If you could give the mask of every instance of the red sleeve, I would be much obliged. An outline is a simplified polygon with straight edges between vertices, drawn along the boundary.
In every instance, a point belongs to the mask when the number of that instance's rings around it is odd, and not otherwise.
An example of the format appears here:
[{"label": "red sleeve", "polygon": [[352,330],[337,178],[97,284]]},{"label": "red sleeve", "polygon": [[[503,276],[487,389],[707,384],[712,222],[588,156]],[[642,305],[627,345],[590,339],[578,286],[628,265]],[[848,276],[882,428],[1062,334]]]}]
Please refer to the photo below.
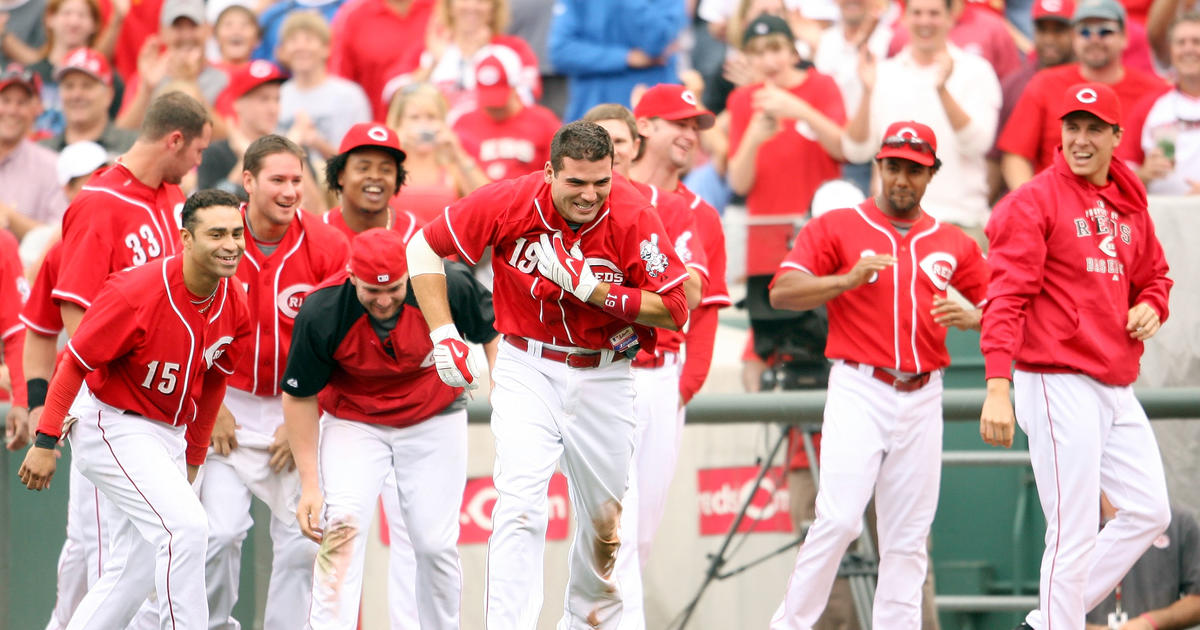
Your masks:
[{"label": "red sleeve", "polygon": [[114,290],[110,284],[97,298],[92,307],[86,311],[74,335],[67,343],[67,349],[86,370],[91,371],[129,352],[143,336],[144,332],[135,308],[120,291]]},{"label": "red sleeve", "polygon": [[[689,277],[686,268],[676,252],[658,215],[648,205],[638,212],[636,229],[628,230],[621,244],[620,260],[625,261],[625,274],[631,281],[628,285],[663,295],[664,302],[668,292],[678,286],[682,295],[682,284]],[[676,321],[681,327],[686,318],[687,304],[684,296],[682,321]]]},{"label": "red sleeve", "polygon": [[824,215],[808,222],[798,235],[792,249],[784,259],[771,282],[771,287],[783,273],[795,270],[803,271],[817,277],[829,275],[839,270],[842,264],[829,232],[828,219],[831,215]]},{"label": "red sleeve", "polygon": [[733,156],[738,150],[740,143],[749,123],[750,115],[750,99],[756,86],[744,86],[734,90],[727,99],[727,109],[730,113],[729,130],[729,146],[728,155]]},{"label": "red sleeve", "polygon": [[2,253],[0,264],[0,337],[3,341],[4,351],[4,363],[8,366],[11,382],[12,403],[17,406],[27,406],[22,354],[25,328],[20,319],[21,308],[29,293],[29,287],[24,277],[22,265],[18,255],[18,244],[14,236],[5,231],[0,233]]},{"label": "red sleeve", "polygon": [[682,331],[688,319],[689,309],[687,303],[686,295],[681,282],[672,286],[664,291],[660,291],[660,296],[672,319],[677,329]]},{"label": "red sleeve", "polygon": [[1047,219],[1025,195],[1010,193],[996,206],[985,230],[989,241],[989,256],[990,278],[983,317],[980,347],[985,359],[985,378],[1011,378],[1011,367],[1020,341],[1023,311],[1029,301],[1041,291],[1047,248],[1046,239]]},{"label": "red sleeve", "polygon": [[1022,95],[1017,102],[1010,117],[1004,126],[996,145],[1000,151],[1018,155],[1036,163],[1039,148],[1042,142],[1043,119],[1046,115],[1041,86],[1045,78],[1045,73],[1037,73],[1030,81]]},{"label": "red sleeve", "polygon": [[822,78],[820,90],[821,97],[813,99],[817,108],[835,123],[843,126],[846,122],[846,116],[844,102],[839,88],[834,80],[827,75],[817,74]]},{"label": "red sleeve", "polygon": [[48,252],[39,269],[28,298],[23,306],[20,318],[27,328],[46,336],[56,336],[63,328],[60,308],[51,295],[57,276],[60,263],[61,245],[56,243]]},{"label": "red sleeve", "polygon": [[36,431],[55,437],[61,436],[63,420],[69,412],[71,406],[83,382],[86,371],[75,358],[64,352],[56,368],[48,390],[46,402]]},{"label": "red sleeve", "polygon": [[1162,247],[1155,234],[1154,226],[1147,211],[1144,216],[1143,226],[1144,236],[1140,237],[1141,249],[1137,259],[1139,263],[1130,278],[1131,286],[1131,307],[1139,303],[1145,302],[1157,312],[1161,322],[1166,322],[1169,315],[1169,292],[1174,282],[1167,276],[1169,269]]},{"label": "red sleeve", "polygon": [[514,182],[520,180],[502,180],[483,187],[454,203],[422,228],[426,240],[435,253],[443,257],[457,255],[470,265],[476,264],[480,259],[486,247],[490,245],[511,205],[518,187]]},{"label": "red sleeve", "polygon": [[703,305],[692,311],[685,336],[686,357],[680,377],[680,394],[682,402],[686,404],[702,388],[710,369],[718,322],[718,314],[719,306]]},{"label": "red sleeve", "polygon": [[4,339],[4,360],[9,369],[11,385],[12,401],[13,406],[28,407],[26,381],[23,370],[23,352],[25,336],[23,327],[19,332]]},{"label": "red sleeve", "polygon": [[963,239],[965,243],[965,253],[959,261],[951,280],[951,285],[970,301],[977,308],[982,307],[987,301],[987,287],[989,279],[989,271],[987,262],[978,243],[973,239],[963,234]]},{"label": "red sleeve", "polygon": [[701,242],[698,246],[704,249],[707,263],[708,277],[701,304],[722,307],[731,305],[726,279],[727,259],[724,236],[720,218],[714,209],[697,196],[698,202],[693,211],[697,235]]},{"label": "red sleeve", "polygon": [[696,233],[695,222],[687,201],[682,195],[660,189],[659,213],[676,253],[685,266],[696,269],[704,278],[708,276],[707,258],[704,250],[695,238]]},{"label": "red sleeve", "polygon": [[[118,244],[112,243],[113,226],[107,222],[86,222],[81,220],[70,223],[71,227],[64,230],[61,249],[62,253],[58,274],[52,293],[54,300],[72,302],[84,309],[88,309],[111,270],[113,249]],[[100,194],[78,196],[70,209],[70,216],[107,216]]]},{"label": "red sleeve", "polygon": [[205,374],[202,390],[197,406],[197,416],[185,429],[186,451],[186,460],[189,465],[198,466],[204,463],[209,445],[216,415],[224,398],[226,387],[226,374],[218,370],[208,370]]}]

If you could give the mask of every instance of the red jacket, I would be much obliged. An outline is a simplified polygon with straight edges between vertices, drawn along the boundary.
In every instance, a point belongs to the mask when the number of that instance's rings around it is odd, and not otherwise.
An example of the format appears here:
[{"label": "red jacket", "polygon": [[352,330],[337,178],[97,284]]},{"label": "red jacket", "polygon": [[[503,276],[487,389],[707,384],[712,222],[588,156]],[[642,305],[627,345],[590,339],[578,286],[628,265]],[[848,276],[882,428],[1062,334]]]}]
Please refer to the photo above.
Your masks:
[{"label": "red jacket", "polygon": [[1099,188],[1072,173],[1059,150],[1052,166],[998,203],[987,226],[991,275],[982,326],[981,346],[988,378],[1009,378],[1013,359],[1021,370],[1081,372],[1107,385],[1128,385],[1137,379],[1144,344],[1131,338],[1126,330],[1129,309],[1142,301],[1153,308],[1164,323],[1168,315],[1168,294],[1173,282],[1167,277],[1168,266],[1148,212],[1146,192],[1135,174],[1119,160],[1112,160],[1109,185]]}]

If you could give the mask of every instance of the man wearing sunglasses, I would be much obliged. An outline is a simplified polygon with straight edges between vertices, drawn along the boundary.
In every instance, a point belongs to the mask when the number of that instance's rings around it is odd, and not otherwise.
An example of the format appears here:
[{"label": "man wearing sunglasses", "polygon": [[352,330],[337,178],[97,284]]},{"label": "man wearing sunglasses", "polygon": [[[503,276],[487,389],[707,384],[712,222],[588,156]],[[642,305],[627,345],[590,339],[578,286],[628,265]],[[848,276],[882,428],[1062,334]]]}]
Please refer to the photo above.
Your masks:
[{"label": "man wearing sunglasses", "polygon": [[[1014,408],[1009,392],[1015,387],[1016,418],[1027,436],[1034,475],[1047,524],[1040,585],[1040,608],[1031,612],[1018,629],[1080,628],[1086,612],[1100,603],[1148,547],[1169,527],[1170,515],[1164,471],[1155,436],[1131,386],[1138,376],[1144,341],[1154,335],[1168,315],[1169,269],[1149,214],[1145,192],[1135,173],[1112,154],[1122,138],[1121,106],[1115,89],[1097,82],[1070,86],[1059,98],[1061,149],[1052,166],[997,205],[987,227],[992,271],[980,345],[985,361],[987,394],[981,414],[980,433],[987,444],[1011,447],[1014,430]],[[1097,506],[1102,490],[1118,512],[1100,531]]]},{"label": "man wearing sunglasses", "polygon": [[[830,319],[826,355],[832,362],[823,427],[816,518],[801,546],[785,597],[772,619],[770,630],[810,630],[825,607],[844,551],[861,534],[864,510],[875,493],[880,560],[872,627],[893,630],[917,630],[922,627],[922,587],[928,567],[926,541],[938,502],[942,436],[942,371],[950,362],[945,345],[946,327],[978,328],[989,273],[978,244],[960,229],[931,217],[921,206],[925,190],[940,167],[935,133],[923,123],[892,122],[875,157],[880,176],[880,193],[855,207],[831,211],[808,222],[772,282],[771,305],[777,308],[806,310],[825,305]],[[946,298],[951,285],[976,306],[968,309]]]},{"label": "man wearing sunglasses", "polygon": [[[1102,83],[1113,87],[1125,113],[1144,98],[1166,92],[1169,86],[1160,78],[1124,64],[1122,54],[1130,43],[1126,31],[1126,10],[1117,0],[1084,0],[1077,5],[1072,21],[1075,31],[1074,50],[1078,62],[1044,70],[1035,75],[1018,101],[997,142],[998,149],[1003,152],[1002,169],[1004,180],[1010,190],[1014,190],[1053,163],[1061,137],[1060,122],[1056,116],[1063,86],[1086,82]],[[1130,148],[1137,142],[1129,142],[1117,155],[1122,158],[1131,156]],[[1128,123],[1124,119],[1119,122],[1123,128]]]}]

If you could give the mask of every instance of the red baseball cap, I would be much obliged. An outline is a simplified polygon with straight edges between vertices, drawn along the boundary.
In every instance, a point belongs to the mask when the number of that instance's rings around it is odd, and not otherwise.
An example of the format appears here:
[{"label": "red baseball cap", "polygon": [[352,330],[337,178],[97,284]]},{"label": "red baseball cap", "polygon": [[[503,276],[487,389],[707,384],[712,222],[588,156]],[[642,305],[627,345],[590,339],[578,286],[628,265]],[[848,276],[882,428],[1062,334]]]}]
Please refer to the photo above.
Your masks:
[{"label": "red baseball cap", "polygon": [[396,157],[398,163],[403,161],[407,155],[402,149],[398,135],[391,129],[383,124],[375,122],[357,123],[349,129],[341,141],[338,152],[343,155],[357,148],[368,147],[380,148],[393,153]]},{"label": "red baseball cap", "polygon": [[704,130],[711,128],[715,123],[715,116],[709,111],[701,106],[694,93],[679,84],[659,84],[647,90],[642,96],[633,111],[635,118],[660,118],[672,121],[684,120],[693,118],[697,119],[699,129]]},{"label": "red baseball cap", "polygon": [[1074,0],[1036,0],[1032,10],[1032,17],[1033,21],[1044,19],[1055,20],[1070,24],[1072,21],[1075,10],[1075,5]]},{"label": "red baseball cap", "polygon": [[40,96],[41,83],[40,78],[37,74],[21,65],[17,63],[10,63],[0,75],[0,92],[14,85],[19,85],[25,88],[31,95],[36,97]]},{"label": "red baseball cap", "polygon": [[926,125],[913,121],[900,121],[893,123],[887,127],[880,149],[875,157],[878,161],[887,158],[897,158],[912,161],[925,166],[933,166],[936,162],[937,141],[933,130]]},{"label": "red baseball cap", "polygon": [[477,96],[480,107],[503,107],[507,104],[512,92],[512,81],[505,65],[496,55],[490,54],[482,59],[476,66],[475,73]]},{"label": "red baseball cap", "polygon": [[253,90],[265,84],[282,82],[289,78],[287,74],[274,64],[265,60],[255,60],[233,71],[230,75],[228,84],[220,97],[231,103],[241,98]]},{"label": "red baseball cap", "polygon": [[107,60],[103,55],[96,51],[82,46],[70,52],[64,59],[62,63],[55,71],[53,76],[56,81],[60,81],[70,71],[80,71],[100,81],[106,85],[112,86],[113,80],[111,68]]},{"label": "red baseball cap", "polygon": [[1092,114],[1109,124],[1120,124],[1121,118],[1121,106],[1116,93],[1109,85],[1098,83],[1081,83],[1072,86],[1066,90],[1060,111],[1059,119],[1077,111],[1084,111]]},{"label": "red baseball cap", "polygon": [[385,286],[400,280],[407,272],[406,245],[402,235],[396,231],[384,228],[372,228],[356,235],[352,240],[352,251],[350,261],[350,272],[361,281],[378,286]]}]

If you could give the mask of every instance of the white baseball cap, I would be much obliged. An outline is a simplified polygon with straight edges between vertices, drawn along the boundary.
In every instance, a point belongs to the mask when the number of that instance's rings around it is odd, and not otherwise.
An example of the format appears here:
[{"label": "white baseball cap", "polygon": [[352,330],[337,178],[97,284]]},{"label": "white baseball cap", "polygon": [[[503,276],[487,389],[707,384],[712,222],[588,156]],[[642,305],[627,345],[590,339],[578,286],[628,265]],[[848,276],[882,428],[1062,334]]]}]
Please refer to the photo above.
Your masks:
[{"label": "white baseball cap", "polygon": [[89,141],[82,141],[68,145],[60,152],[57,162],[57,172],[59,184],[66,185],[71,179],[88,175],[109,162],[109,156],[107,151],[97,143]]}]

